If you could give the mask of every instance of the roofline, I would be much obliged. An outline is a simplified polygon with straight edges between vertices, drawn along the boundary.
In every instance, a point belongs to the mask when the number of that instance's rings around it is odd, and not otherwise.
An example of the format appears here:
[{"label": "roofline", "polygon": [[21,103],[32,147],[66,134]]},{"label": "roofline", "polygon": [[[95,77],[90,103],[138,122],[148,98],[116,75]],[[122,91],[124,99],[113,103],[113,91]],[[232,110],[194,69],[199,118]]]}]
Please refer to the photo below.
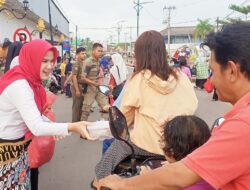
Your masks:
[{"label": "roofline", "polygon": [[51,2],[55,5],[58,10],[66,20],[69,24],[70,23],[66,16],[65,16],[61,10],[54,1],[55,0],[51,0]]}]

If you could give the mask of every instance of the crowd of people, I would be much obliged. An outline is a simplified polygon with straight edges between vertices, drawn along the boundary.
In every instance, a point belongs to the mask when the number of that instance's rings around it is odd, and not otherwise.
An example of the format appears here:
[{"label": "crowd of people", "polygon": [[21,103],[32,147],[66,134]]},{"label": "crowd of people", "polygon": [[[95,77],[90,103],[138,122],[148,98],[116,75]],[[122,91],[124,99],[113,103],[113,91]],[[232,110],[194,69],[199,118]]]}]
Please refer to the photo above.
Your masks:
[{"label": "crowd of people", "polygon": [[[128,124],[130,135],[130,141],[137,156],[165,156],[168,163],[154,170],[148,170],[137,176],[125,179],[113,174],[114,170],[119,163],[131,154],[129,147],[122,141],[111,139],[106,149],[95,169],[95,178],[91,184],[93,188],[108,187],[113,190],[132,189],[154,190],[169,189],[206,190],[220,189],[224,190],[234,189],[241,190],[250,188],[248,139],[250,135],[249,105],[250,97],[250,75],[249,56],[250,44],[248,36],[250,32],[250,23],[245,22],[225,26],[221,31],[209,34],[201,45],[201,49],[195,61],[191,62],[192,51],[188,48],[183,48],[172,56],[173,65],[169,64],[168,55],[162,35],[156,31],[147,31],[141,34],[135,42],[134,55],[134,71],[130,76],[122,56],[118,53],[108,56],[103,56],[103,45],[94,42],[90,57],[86,57],[86,50],[83,46],[76,49],[75,56],[65,55],[59,65],[61,80],[61,93],[65,93],[66,97],[72,97],[72,122],[66,123],[58,123],[52,122],[46,117],[47,111],[46,87],[49,85],[43,81],[49,81],[56,66],[57,56],[57,49],[44,40],[34,40],[26,44],[5,42],[0,51],[0,61],[5,63],[5,68],[1,70],[0,81],[0,176],[1,189],[38,189],[38,173],[31,169],[29,163],[27,149],[34,136],[68,136],[72,132],[78,133],[82,139],[96,140],[90,136],[86,128],[92,123],[87,121],[91,112],[92,104],[96,101],[105,119],[109,108],[113,105],[117,106],[125,117]],[[231,103],[234,107],[223,116],[222,122],[216,122],[211,133],[206,123],[200,118],[194,116],[198,103],[193,83],[194,77],[193,68],[196,68],[195,79],[195,87],[202,90],[206,81],[210,77],[216,91],[213,99]],[[99,91],[98,87],[103,84],[107,85],[113,94],[108,97]],[[204,49],[205,45],[210,48],[210,56]],[[103,81],[108,77],[108,82]]]}]

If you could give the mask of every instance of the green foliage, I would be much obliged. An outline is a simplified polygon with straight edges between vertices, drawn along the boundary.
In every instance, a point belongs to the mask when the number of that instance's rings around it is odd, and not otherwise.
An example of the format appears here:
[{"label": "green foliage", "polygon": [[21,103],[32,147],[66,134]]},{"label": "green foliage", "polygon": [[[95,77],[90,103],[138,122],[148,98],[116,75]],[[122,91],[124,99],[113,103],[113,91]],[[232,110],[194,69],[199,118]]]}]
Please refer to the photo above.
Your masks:
[{"label": "green foliage", "polygon": [[247,16],[250,12],[250,5],[244,6],[242,6],[233,4],[229,6],[230,9],[237,12],[241,13],[245,15],[247,21]]},{"label": "green foliage", "polygon": [[214,27],[213,25],[209,23],[209,19],[205,19],[205,20],[198,19],[199,23],[197,24],[195,29],[194,36],[195,39],[199,38],[199,35],[203,40],[207,34],[213,31],[214,31]]},{"label": "green foliage", "polygon": [[242,19],[238,17],[239,18],[228,18],[225,20],[218,20],[218,24],[226,25],[227,24],[236,24],[242,22]]}]

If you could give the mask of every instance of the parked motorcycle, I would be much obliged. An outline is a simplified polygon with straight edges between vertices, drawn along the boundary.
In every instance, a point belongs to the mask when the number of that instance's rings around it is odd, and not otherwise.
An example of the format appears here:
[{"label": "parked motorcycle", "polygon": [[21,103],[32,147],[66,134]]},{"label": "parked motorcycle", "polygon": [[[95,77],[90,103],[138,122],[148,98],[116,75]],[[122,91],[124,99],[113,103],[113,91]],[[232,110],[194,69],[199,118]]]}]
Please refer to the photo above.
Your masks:
[{"label": "parked motorcycle", "polygon": [[113,104],[115,100],[113,99],[113,95],[111,90],[110,90],[108,86],[104,85],[100,85],[99,87],[98,85],[98,90],[103,94],[108,97],[109,103],[112,107],[112,103]]},{"label": "parked motorcycle", "polygon": [[57,93],[61,90],[61,77],[60,72],[57,71],[59,70],[53,70],[51,77],[51,82],[49,88],[49,89],[51,92],[56,94]]}]

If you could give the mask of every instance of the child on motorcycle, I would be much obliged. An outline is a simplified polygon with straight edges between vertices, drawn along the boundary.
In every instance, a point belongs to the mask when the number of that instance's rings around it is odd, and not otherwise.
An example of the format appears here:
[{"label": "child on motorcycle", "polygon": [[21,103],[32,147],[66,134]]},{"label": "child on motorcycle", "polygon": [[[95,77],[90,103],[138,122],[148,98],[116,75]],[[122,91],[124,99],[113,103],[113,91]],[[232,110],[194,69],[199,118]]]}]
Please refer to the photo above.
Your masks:
[{"label": "child on motorcycle", "polygon": [[[207,142],[211,135],[208,125],[203,120],[196,116],[190,116],[178,116],[173,119],[166,124],[162,137],[162,148],[164,152],[166,159],[168,163],[172,163],[181,160],[196,149],[202,145]],[[185,189],[186,190],[214,190],[214,188],[204,181],[198,183]]]}]

